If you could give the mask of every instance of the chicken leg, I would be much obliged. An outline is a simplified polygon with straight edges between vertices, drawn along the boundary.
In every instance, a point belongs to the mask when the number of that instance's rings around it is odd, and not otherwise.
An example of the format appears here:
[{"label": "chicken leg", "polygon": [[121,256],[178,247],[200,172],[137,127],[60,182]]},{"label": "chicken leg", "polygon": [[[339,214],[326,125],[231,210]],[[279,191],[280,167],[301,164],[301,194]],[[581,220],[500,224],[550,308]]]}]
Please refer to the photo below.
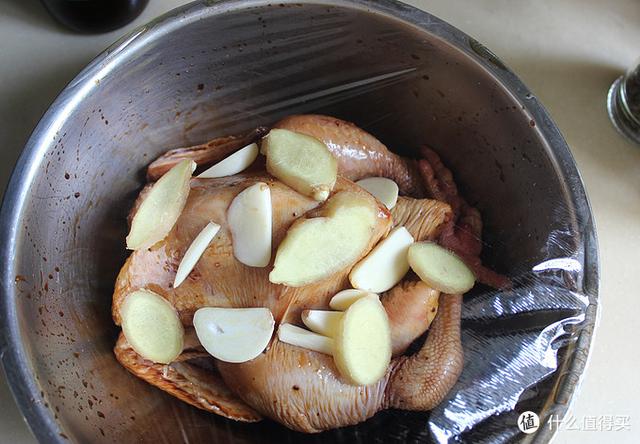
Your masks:
[{"label": "chicken leg", "polygon": [[460,336],[460,320],[462,300],[462,296],[442,294],[439,301],[438,312],[424,344],[416,354],[411,356],[401,356],[394,361],[393,368],[387,388],[387,396],[384,407],[389,407],[407,410],[427,411],[438,405],[444,398],[456,382],[462,370],[463,364],[463,354]]}]

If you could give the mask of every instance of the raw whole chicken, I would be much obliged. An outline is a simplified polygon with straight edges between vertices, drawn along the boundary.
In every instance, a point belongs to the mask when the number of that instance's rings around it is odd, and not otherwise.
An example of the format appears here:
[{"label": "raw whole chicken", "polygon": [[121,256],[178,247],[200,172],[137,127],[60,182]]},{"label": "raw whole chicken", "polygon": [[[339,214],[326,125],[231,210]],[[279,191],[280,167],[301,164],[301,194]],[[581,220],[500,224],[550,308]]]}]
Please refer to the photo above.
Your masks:
[{"label": "raw whole chicken", "polygon": [[[271,283],[267,277],[271,267],[259,268],[245,266],[234,257],[226,212],[233,198],[244,189],[257,182],[264,182],[270,187],[273,211],[273,246],[274,252],[290,225],[300,216],[312,214],[323,204],[298,193],[266,173],[257,161],[255,167],[237,175],[216,179],[191,179],[191,188],[185,208],[167,237],[151,248],[133,251],[118,275],[113,298],[113,318],[117,325],[121,323],[120,307],[125,296],[138,289],[146,288],[160,295],[175,307],[186,330],[183,353],[173,362],[165,365],[146,360],[136,353],[121,333],[114,350],[117,358],[130,372],[176,397],[197,407],[234,420],[252,422],[270,418],[294,430],[310,433],[360,423],[385,408],[427,411],[442,401],[458,378],[463,362],[460,334],[461,295],[441,294],[411,274],[381,297],[390,322],[393,358],[383,378],[369,386],[352,385],[341,376],[330,356],[280,342],[275,334],[266,350],[256,358],[244,363],[227,363],[211,358],[199,343],[192,326],[195,311],[203,307],[268,307],[277,323],[299,323],[301,311],[308,308],[328,309],[329,299],[339,291],[349,287],[348,273],[356,261],[328,278],[312,284],[296,288]],[[371,176],[389,177],[399,185],[401,196],[390,212],[380,202],[376,225],[369,247],[362,257],[395,226],[404,225],[416,240],[435,240],[457,252],[474,271],[478,280],[497,286],[506,285],[506,280],[484,268],[479,262],[481,221],[479,214],[458,195],[451,175],[433,151],[424,147],[421,160],[410,160],[394,154],[372,136],[350,123],[326,116],[302,115],[285,118],[274,126],[313,136],[325,142],[338,162],[338,179],[334,191],[349,190],[374,198],[352,181]],[[182,159],[190,158],[203,166],[219,160],[266,133],[261,129],[244,136],[216,139],[204,145],[170,151],[149,166],[147,177],[154,181]],[[222,227],[187,279],[176,289],[172,285],[180,259],[200,228],[213,219]],[[429,329],[427,338],[416,353],[407,355],[406,349]],[[145,187],[132,210],[133,215],[147,192]]]}]

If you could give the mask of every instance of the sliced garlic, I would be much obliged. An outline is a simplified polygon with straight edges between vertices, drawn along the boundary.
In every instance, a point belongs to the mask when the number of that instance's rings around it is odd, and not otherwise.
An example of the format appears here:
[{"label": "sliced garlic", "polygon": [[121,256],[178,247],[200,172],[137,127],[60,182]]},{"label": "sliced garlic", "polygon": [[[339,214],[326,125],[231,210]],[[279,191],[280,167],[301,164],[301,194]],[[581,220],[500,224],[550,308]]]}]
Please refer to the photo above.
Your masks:
[{"label": "sliced garlic", "polygon": [[316,333],[329,337],[334,337],[337,331],[338,325],[342,316],[342,312],[322,310],[304,310],[301,317],[304,324],[311,330]]},{"label": "sliced garlic", "polygon": [[392,209],[395,205],[398,199],[399,187],[393,180],[382,177],[369,177],[356,182],[356,184],[365,189],[385,205],[388,209]]},{"label": "sliced garlic", "polygon": [[398,283],[408,271],[410,267],[407,257],[409,247],[413,244],[414,240],[405,227],[397,227],[383,240],[363,259],[351,270],[349,277],[350,281],[354,288],[376,293],[380,293],[388,290]]},{"label": "sliced garlic", "polygon": [[190,178],[197,165],[191,160],[182,160],[161,177],[152,187],[140,205],[131,222],[131,229],[126,239],[127,249],[134,250],[148,248],[165,238],[176,222],[186,203],[190,188]]},{"label": "sliced garlic", "polygon": [[270,188],[266,183],[258,182],[239,193],[230,204],[227,214],[227,220],[232,237],[234,255],[238,261],[246,265],[254,267],[264,267],[269,264],[271,255],[272,231],[272,212]]},{"label": "sliced garlic", "polygon": [[220,229],[220,225],[210,222],[209,222],[196,237],[186,251],[178,267],[174,281],[173,287],[176,288],[182,283],[193,269],[200,258],[208,246]]},{"label": "sliced garlic", "polygon": [[348,309],[348,307],[361,298],[372,294],[377,297],[378,295],[362,290],[358,289],[347,289],[339,292],[333,296],[328,305],[333,309],[343,311]]},{"label": "sliced garlic", "polygon": [[272,336],[274,328],[274,320],[270,310],[266,308],[228,308],[204,307],[196,311],[193,320],[196,333],[200,342],[207,352],[217,359],[225,362],[236,363],[245,362],[255,358],[266,348]]},{"label": "sliced garlic", "polygon": [[278,337],[281,342],[315,351],[321,353],[332,355],[333,351],[333,339],[312,332],[291,324],[281,324],[278,330]]},{"label": "sliced garlic", "polygon": [[216,178],[229,176],[240,173],[250,166],[255,160],[258,155],[259,151],[258,145],[255,143],[245,146],[228,157],[217,163],[197,176],[199,178]]}]

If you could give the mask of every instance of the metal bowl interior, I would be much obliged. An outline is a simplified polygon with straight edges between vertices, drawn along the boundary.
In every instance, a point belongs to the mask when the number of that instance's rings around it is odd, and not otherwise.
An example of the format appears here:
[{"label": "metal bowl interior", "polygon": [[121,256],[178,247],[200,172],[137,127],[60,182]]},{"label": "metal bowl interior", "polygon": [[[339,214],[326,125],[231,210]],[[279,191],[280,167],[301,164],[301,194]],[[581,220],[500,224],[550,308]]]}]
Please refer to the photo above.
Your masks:
[{"label": "metal bowl interior", "polygon": [[[117,333],[109,312],[114,280],[125,258],[126,214],[142,183],[145,165],[162,151],[270,123],[287,114],[313,111],[333,115],[359,123],[399,153],[409,155],[424,142],[436,149],[454,172],[464,195],[481,210],[485,223],[485,262],[504,274],[515,275],[551,255],[548,239],[556,232],[570,230],[566,246],[584,262],[584,287],[594,306],[597,288],[597,261],[591,215],[579,176],[565,142],[537,100],[488,50],[461,32],[426,13],[393,1],[322,1],[270,4],[266,1],[233,1],[191,4],[162,17],[119,41],[90,65],[64,90],[35,130],[14,172],[2,209],[3,300],[1,313],[4,331],[0,355],[18,401],[36,436],[43,442],[236,442],[278,442],[304,439],[271,422],[252,425],[237,424],[187,406],[128,374],[114,359],[112,349]],[[392,423],[405,421],[406,441],[423,438],[424,416],[382,413],[363,425],[326,435],[307,437],[310,441],[385,442],[400,435]],[[563,372],[556,372],[547,385],[556,389],[541,391],[535,402],[538,409],[570,398],[588,352],[592,329],[584,329],[582,340],[562,354]]]}]

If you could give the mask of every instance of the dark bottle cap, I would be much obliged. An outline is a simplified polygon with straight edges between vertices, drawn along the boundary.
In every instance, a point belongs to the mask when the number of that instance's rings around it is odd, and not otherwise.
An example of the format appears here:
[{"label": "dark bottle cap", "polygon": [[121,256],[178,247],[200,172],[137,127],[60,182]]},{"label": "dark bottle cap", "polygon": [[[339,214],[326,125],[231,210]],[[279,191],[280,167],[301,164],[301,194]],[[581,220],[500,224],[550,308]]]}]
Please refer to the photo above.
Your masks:
[{"label": "dark bottle cap", "polygon": [[147,5],[148,0],[41,0],[46,8],[55,19],[65,26],[77,32],[86,33],[102,33],[117,29],[129,23],[137,17]]}]

